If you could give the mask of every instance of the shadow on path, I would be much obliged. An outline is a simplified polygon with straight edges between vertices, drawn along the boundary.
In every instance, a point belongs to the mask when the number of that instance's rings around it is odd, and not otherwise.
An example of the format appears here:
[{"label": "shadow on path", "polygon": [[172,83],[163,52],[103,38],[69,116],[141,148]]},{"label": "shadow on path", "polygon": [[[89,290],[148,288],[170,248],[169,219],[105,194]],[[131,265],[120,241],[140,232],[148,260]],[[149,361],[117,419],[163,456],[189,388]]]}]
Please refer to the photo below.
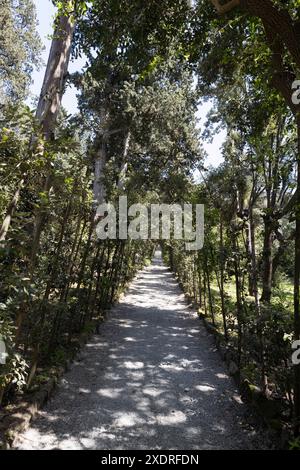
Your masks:
[{"label": "shadow on path", "polygon": [[158,255],[152,265],[141,272],[120,304],[113,308],[107,321],[101,326],[100,333],[89,342],[70,372],[66,374],[55,397],[39,415],[28,431],[21,436],[17,449],[180,449],[184,450],[203,449],[247,449],[264,448],[263,441],[247,421],[247,408],[242,402],[210,338],[196,315],[187,307],[184,297],[172,275],[161,263]]}]

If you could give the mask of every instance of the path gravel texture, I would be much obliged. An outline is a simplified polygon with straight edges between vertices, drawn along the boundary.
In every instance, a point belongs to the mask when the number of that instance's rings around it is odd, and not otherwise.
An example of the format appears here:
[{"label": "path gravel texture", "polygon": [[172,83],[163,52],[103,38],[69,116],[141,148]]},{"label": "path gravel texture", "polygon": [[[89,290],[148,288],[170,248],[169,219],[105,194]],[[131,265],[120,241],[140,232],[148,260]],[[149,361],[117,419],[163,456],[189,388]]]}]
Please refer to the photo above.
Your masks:
[{"label": "path gravel texture", "polygon": [[93,337],[62,381],[56,394],[33,423],[31,428],[20,437],[16,449],[60,449],[143,450],[260,449],[267,448],[262,431],[257,431],[247,407],[242,402],[210,337],[198,317],[187,305],[184,297],[174,277],[162,264],[160,256],[156,255],[153,264],[142,271],[120,303],[112,309],[107,319],[100,328],[100,334]]}]

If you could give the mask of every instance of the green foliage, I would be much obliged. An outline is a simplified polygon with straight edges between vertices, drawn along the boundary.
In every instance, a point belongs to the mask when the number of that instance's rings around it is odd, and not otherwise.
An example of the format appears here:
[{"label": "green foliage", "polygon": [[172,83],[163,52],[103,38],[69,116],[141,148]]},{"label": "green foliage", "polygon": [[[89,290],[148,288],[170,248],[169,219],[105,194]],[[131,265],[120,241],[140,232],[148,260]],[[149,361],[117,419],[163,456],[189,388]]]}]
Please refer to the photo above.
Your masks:
[{"label": "green foliage", "polygon": [[[39,42],[35,31],[36,20],[32,1],[3,0],[1,6],[0,70],[1,107],[0,126],[0,212],[4,237],[0,244],[1,277],[0,284],[0,332],[8,347],[9,359],[0,371],[0,396],[6,400],[32,382],[37,366],[41,378],[51,365],[63,364],[80,342],[80,336],[92,331],[138,270],[150,260],[154,246],[151,242],[96,240],[95,231],[96,185],[103,187],[105,198],[116,204],[120,195],[127,194],[129,203],[204,203],[206,207],[206,235],[204,249],[198,253],[187,253],[181,241],[164,242],[164,258],[176,273],[183,288],[232,349],[240,372],[292,409],[294,404],[294,382],[289,356],[293,337],[292,294],[294,255],[291,242],[294,238],[296,211],[294,197],[297,182],[294,169],[298,151],[292,106],[286,106],[290,98],[278,88],[278,74],[283,79],[294,77],[298,71],[297,58],[282,35],[283,48],[274,53],[275,42],[265,35],[267,21],[240,9],[218,18],[210,1],[188,2],[184,0],[149,1],[145,2],[128,0],[54,1],[58,19],[62,14],[73,18],[76,25],[72,50],[73,57],[87,55],[85,69],[67,78],[78,89],[80,113],[72,118],[61,111],[52,138],[46,142],[34,115],[23,103],[32,71],[38,60]],[[211,139],[220,126],[227,130],[227,138],[223,148],[224,163],[218,168],[207,171],[203,166],[201,139]],[[199,134],[196,116],[199,100],[213,99],[214,109],[209,113],[203,134]],[[285,7],[293,29],[299,17],[298,1],[273,1],[272,6]],[[194,184],[193,175],[196,168],[203,170],[201,184]],[[95,175],[100,162],[101,175]]]},{"label": "green foliage", "polygon": [[289,442],[289,450],[296,451],[294,450],[299,451],[300,449],[300,437],[294,439]]},{"label": "green foliage", "polygon": [[8,358],[5,366],[1,366],[0,384],[0,388],[4,389],[12,386],[15,391],[21,391],[24,387],[26,385],[26,381],[28,369],[28,365],[26,362],[19,354],[15,353]]},{"label": "green foliage", "polygon": [[30,81],[30,76],[34,67],[39,66],[41,46],[39,37],[36,31],[37,25],[36,13],[34,4],[32,0],[1,0],[0,5],[0,29],[2,32],[0,38],[0,103],[1,107],[11,101],[20,101],[26,97]]},{"label": "green foliage", "polygon": [[3,399],[5,391],[13,389],[15,391],[21,391],[26,383],[27,372],[28,370],[28,365],[24,359],[16,350],[14,340],[15,332],[15,328],[9,314],[9,310],[5,304],[0,304],[0,339],[5,343],[6,353],[5,363],[0,365],[0,404]]},{"label": "green foliage", "polygon": [[[67,121],[62,114],[55,133],[55,141],[45,142],[39,135],[39,127],[28,107],[7,108],[1,131],[1,187],[3,195],[0,208],[3,218],[20,179],[24,180],[17,209],[13,215],[13,224],[5,241],[1,243],[1,291],[0,300],[3,307],[0,332],[7,346],[9,354],[7,364],[1,367],[1,394],[6,400],[25,386],[36,360],[42,368],[54,364],[63,363],[78,336],[95,328],[95,322],[111,304],[149,255],[149,246],[136,242],[125,246],[112,242],[99,243],[96,239],[92,214],[92,201],[90,161],[86,154],[87,142],[84,129],[80,135],[73,120]],[[35,268],[31,269],[32,226],[37,214],[45,215],[40,245]],[[43,189],[43,182],[50,174],[51,180],[51,191]],[[32,135],[36,136],[33,142]]]}]

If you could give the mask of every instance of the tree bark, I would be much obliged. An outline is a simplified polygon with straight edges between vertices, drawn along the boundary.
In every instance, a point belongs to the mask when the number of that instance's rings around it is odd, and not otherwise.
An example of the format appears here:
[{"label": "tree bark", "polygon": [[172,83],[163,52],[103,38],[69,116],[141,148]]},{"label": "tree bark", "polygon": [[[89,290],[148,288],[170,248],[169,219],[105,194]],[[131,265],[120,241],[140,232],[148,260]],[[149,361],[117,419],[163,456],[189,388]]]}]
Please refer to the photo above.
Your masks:
[{"label": "tree bark", "polygon": [[106,189],[104,179],[104,172],[107,162],[107,147],[109,134],[108,129],[108,114],[104,105],[100,111],[100,115],[102,130],[102,134],[99,139],[99,146],[96,153],[94,173],[93,191],[94,199],[94,207],[96,211],[97,206],[104,203],[106,199]]},{"label": "tree bark", "polygon": [[[62,15],[57,19],[43,83],[36,113],[36,117],[41,126],[42,132],[46,140],[52,140],[53,134],[61,104],[70,57],[74,28],[74,19],[72,14],[68,16]],[[34,269],[39,248],[41,234],[46,220],[45,208],[39,208],[36,213],[34,223],[31,252],[30,266],[31,272]],[[52,180],[51,169],[49,168],[43,184],[43,194],[48,195],[52,186]],[[43,148],[39,150],[43,153]]]},{"label": "tree bark", "polygon": [[2,224],[0,231],[0,243],[5,241],[6,239],[7,234],[10,227],[13,215],[17,207],[20,198],[20,194],[23,187],[25,181],[24,176],[20,181],[17,188],[12,200],[9,205],[7,209],[6,215]]},{"label": "tree bark", "polygon": [[[70,57],[72,41],[74,30],[74,22],[71,16],[60,16],[57,20],[48,60],[36,113],[36,117],[41,126],[42,132],[47,141],[53,137],[53,132],[61,105],[65,81],[67,74]],[[18,203],[21,189],[24,183],[24,179],[22,179],[8,210],[0,232],[0,241],[4,241],[10,226],[12,217]],[[38,246],[44,219],[41,215],[36,218],[34,231],[32,256],[34,261],[37,248]],[[50,182],[47,177],[44,186],[44,191],[48,192],[51,186]]]},{"label": "tree bark", "polygon": [[210,274],[209,269],[207,256],[205,256],[205,268],[206,282],[208,295],[209,307],[210,312],[212,321],[212,323],[215,327],[214,305],[213,307],[213,305],[211,289],[210,280]]},{"label": "tree bark", "polygon": [[106,198],[106,190],[103,178],[104,171],[107,161],[106,142],[103,138],[97,153],[95,164],[95,175],[93,188],[94,196],[94,200],[95,206],[99,205],[104,203]]},{"label": "tree bark", "polygon": [[265,225],[264,234],[263,257],[263,288],[262,292],[261,301],[266,303],[270,303],[271,299],[272,289],[272,281],[273,277],[272,273],[273,261],[272,251],[273,237],[272,220],[270,220],[270,216],[266,215],[264,219],[264,227]]},{"label": "tree bark", "polygon": [[124,149],[123,156],[120,169],[119,176],[118,184],[118,188],[120,191],[124,191],[125,187],[126,175],[128,167],[128,151],[129,153],[131,135],[129,131],[128,131],[125,137],[124,144]]},{"label": "tree bark", "polygon": [[71,16],[60,16],[57,20],[48,60],[48,61],[37,109],[36,116],[41,125],[44,136],[48,140],[52,139],[54,129],[59,111],[61,107],[61,102],[63,94],[65,81],[67,74],[70,57],[74,28],[74,20]]},{"label": "tree bark", "polygon": [[234,258],[235,285],[236,291],[237,322],[238,332],[237,344],[238,358],[238,369],[240,370],[241,363],[242,347],[242,324],[241,320],[243,309],[242,298],[242,294],[241,277],[240,268],[239,249],[237,239],[237,234],[233,233],[232,237]]},{"label": "tree bark", "polygon": [[223,324],[225,340],[228,341],[228,332],[226,316],[225,298],[224,281],[224,237],[223,222],[222,215],[220,215],[220,224],[219,228],[220,232],[220,287],[221,307],[223,322]]},{"label": "tree bark", "polygon": [[296,23],[292,18],[287,9],[280,9],[276,7],[273,1],[269,0],[264,0],[263,2],[260,0],[240,0],[240,6],[252,15],[261,18],[266,25],[278,35],[296,63],[299,68],[300,66],[300,43]]},{"label": "tree bark", "polygon": [[220,0],[210,0],[220,14],[224,14],[232,10],[237,6],[239,6],[251,15],[262,19],[265,24],[277,35],[281,37],[283,43],[291,55],[298,67],[300,67],[300,47],[299,34],[296,23],[292,18],[288,10],[286,9],[276,7],[272,0],[229,0],[221,5]]}]

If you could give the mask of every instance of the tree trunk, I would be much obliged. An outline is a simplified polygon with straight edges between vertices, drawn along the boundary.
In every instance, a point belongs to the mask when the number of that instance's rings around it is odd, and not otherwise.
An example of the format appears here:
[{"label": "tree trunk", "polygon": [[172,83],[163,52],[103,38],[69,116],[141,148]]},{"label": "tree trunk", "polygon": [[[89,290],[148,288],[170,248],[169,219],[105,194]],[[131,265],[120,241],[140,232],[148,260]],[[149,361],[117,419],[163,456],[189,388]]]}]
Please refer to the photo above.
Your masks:
[{"label": "tree trunk", "polygon": [[268,379],[266,371],[265,360],[265,345],[263,333],[263,321],[261,313],[261,308],[260,303],[258,286],[257,265],[256,255],[255,238],[255,227],[253,219],[253,208],[251,203],[249,210],[249,223],[248,227],[249,233],[248,235],[250,244],[251,268],[251,287],[252,291],[251,295],[254,296],[257,319],[257,334],[259,339],[260,349],[261,380],[262,389],[264,394],[267,396],[268,394]]},{"label": "tree trunk", "polygon": [[[32,359],[32,363],[27,384],[29,388],[35,376],[39,361],[39,353],[44,331],[46,318],[46,303],[49,299],[53,283],[58,273],[58,266],[64,239],[66,229],[68,220],[71,212],[73,200],[71,197],[66,208],[64,216],[62,222],[58,241],[55,254],[52,260],[51,267],[51,273],[46,286],[44,294],[39,306],[39,313],[40,321],[38,327],[38,339],[35,346]],[[50,334],[49,345],[50,343],[51,336]],[[18,326],[21,328],[21,325]]]},{"label": "tree trunk", "polygon": [[267,24],[270,29],[274,31],[274,34],[279,36],[294,60],[298,67],[300,67],[300,46],[297,26],[297,22],[293,20],[287,9],[281,8],[279,9],[272,0],[264,0],[263,2],[260,0],[240,0],[241,6],[252,15],[260,18]]},{"label": "tree trunk", "polygon": [[20,198],[20,194],[24,184],[25,178],[24,180],[24,176],[20,181],[17,188],[12,200],[7,209],[6,215],[2,224],[0,231],[0,243],[5,241],[8,232],[12,219],[14,213],[17,207]]},{"label": "tree trunk", "polygon": [[234,232],[233,237],[233,241],[234,263],[235,281],[236,293],[237,320],[238,334],[238,341],[237,345],[238,357],[238,365],[239,371],[241,366],[242,344],[242,324],[241,320],[243,308],[242,303],[242,289],[240,275],[240,265],[238,249],[237,236]]},{"label": "tree trunk", "polygon": [[124,258],[124,253],[125,245],[124,241],[121,241],[121,248],[120,253],[118,256],[117,266],[113,274],[112,279],[111,287],[110,300],[110,304],[114,303],[115,298],[115,294],[117,290],[118,291],[120,284],[119,282],[121,277]]},{"label": "tree trunk", "polygon": [[203,268],[203,295],[204,311],[204,315],[207,316],[207,291],[206,280],[205,271]]},{"label": "tree trunk", "polygon": [[223,324],[225,340],[228,341],[228,331],[226,317],[225,297],[224,282],[224,241],[223,224],[222,215],[220,215],[220,280],[219,285],[221,301],[221,307],[223,322]]},{"label": "tree trunk", "polygon": [[[41,235],[47,216],[47,206],[46,208],[43,202],[41,207],[38,208],[35,214],[32,241],[31,247],[30,266],[30,274],[32,275],[34,271],[36,265],[37,257],[39,250],[40,241]],[[44,184],[43,190],[43,194],[48,196],[52,185],[52,176],[49,174],[46,178]]]},{"label": "tree trunk", "polygon": [[199,306],[201,310],[202,308],[203,300],[202,283],[202,279],[201,270],[199,262],[199,258],[198,261],[198,265],[197,269],[198,273],[198,277],[199,293]]},{"label": "tree trunk", "polygon": [[[72,15],[66,16],[62,15],[57,20],[55,28],[41,92],[37,108],[36,117],[41,126],[42,132],[46,140],[52,140],[57,117],[61,107],[61,102],[63,94],[65,81],[67,74],[70,57],[74,28],[74,22]],[[31,272],[34,269],[39,248],[41,235],[45,222],[46,215],[45,208],[39,208],[36,213],[35,216],[31,250]],[[43,192],[47,197],[52,185],[51,169],[48,167],[48,173],[43,184]],[[39,150],[43,152],[43,148]]]},{"label": "tree trunk", "polygon": [[67,74],[70,57],[74,28],[74,20],[71,16],[60,16],[57,20],[45,74],[37,109],[36,116],[42,127],[42,130],[46,140],[50,140],[52,137],[58,114],[61,106],[61,102],[63,94],[65,81]]},{"label": "tree trunk", "polygon": [[124,149],[123,156],[120,169],[119,176],[118,184],[118,188],[120,191],[124,191],[125,187],[127,168],[128,170],[128,155],[130,144],[130,139],[131,137],[130,132],[127,132],[124,142]]},{"label": "tree trunk", "polygon": [[94,207],[96,211],[97,206],[104,203],[106,199],[106,189],[104,181],[104,172],[107,162],[107,148],[109,132],[108,131],[108,114],[104,105],[100,111],[100,115],[102,130],[102,134],[100,138],[99,146],[97,150],[95,161],[94,176],[93,190],[94,198]]},{"label": "tree trunk", "polygon": [[[60,300],[62,302],[66,302],[68,297],[70,286],[74,278],[74,271],[76,263],[77,258],[79,253],[85,231],[87,227],[88,222],[86,218],[83,221],[82,228],[81,225],[81,219],[79,215],[78,225],[74,241],[69,259],[69,263],[67,271],[67,280],[61,291]],[[80,229],[81,226],[81,231]],[[80,230],[80,235],[79,233]]]},{"label": "tree trunk", "polygon": [[105,306],[105,302],[104,302],[106,291],[106,287],[105,283],[107,282],[107,275],[109,271],[111,254],[111,245],[108,240],[107,252],[105,265],[102,277],[100,284],[99,289],[101,289],[99,301],[98,306],[98,314]]},{"label": "tree trunk", "polygon": [[263,285],[261,301],[266,303],[270,303],[271,299],[272,289],[272,282],[273,274],[272,276],[273,260],[272,252],[273,236],[272,221],[271,217],[267,214],[264,218],[264,234],[263,257],[263,280],[262,278]]},{"label": "tree trunk", "polygon": [[205,269],[207,288],[208,294],[209,308],[213,325],[215,326],[215,322],[214,309],[213,305],[211,289],[210,280],[210,276],[207,257],[206,255],[205,260]]},{"label": "tree trunk", "polygon": [[94,199],[95,206],[99,205],[104,203],[106,198],[106,190],[103,178],[104,171],[107,161],[106,143],[103,137],[98,150],[96,159],[95,164],[95,174],[93,187]]},{"label": "tree trunk", "polygon": [[[97,276],[95,292],[93,305],[91,309],[91,318],[94,316],[95,310],[97,306],[98,301],[97,303],[98,296],[101,286],[101,279],[103,262],[105,255],[105,250],[106,248],[104,244],[100,259],[98,260],[97,267]],[[97,315],[99,315],[99,310],[97,307]]]}]

